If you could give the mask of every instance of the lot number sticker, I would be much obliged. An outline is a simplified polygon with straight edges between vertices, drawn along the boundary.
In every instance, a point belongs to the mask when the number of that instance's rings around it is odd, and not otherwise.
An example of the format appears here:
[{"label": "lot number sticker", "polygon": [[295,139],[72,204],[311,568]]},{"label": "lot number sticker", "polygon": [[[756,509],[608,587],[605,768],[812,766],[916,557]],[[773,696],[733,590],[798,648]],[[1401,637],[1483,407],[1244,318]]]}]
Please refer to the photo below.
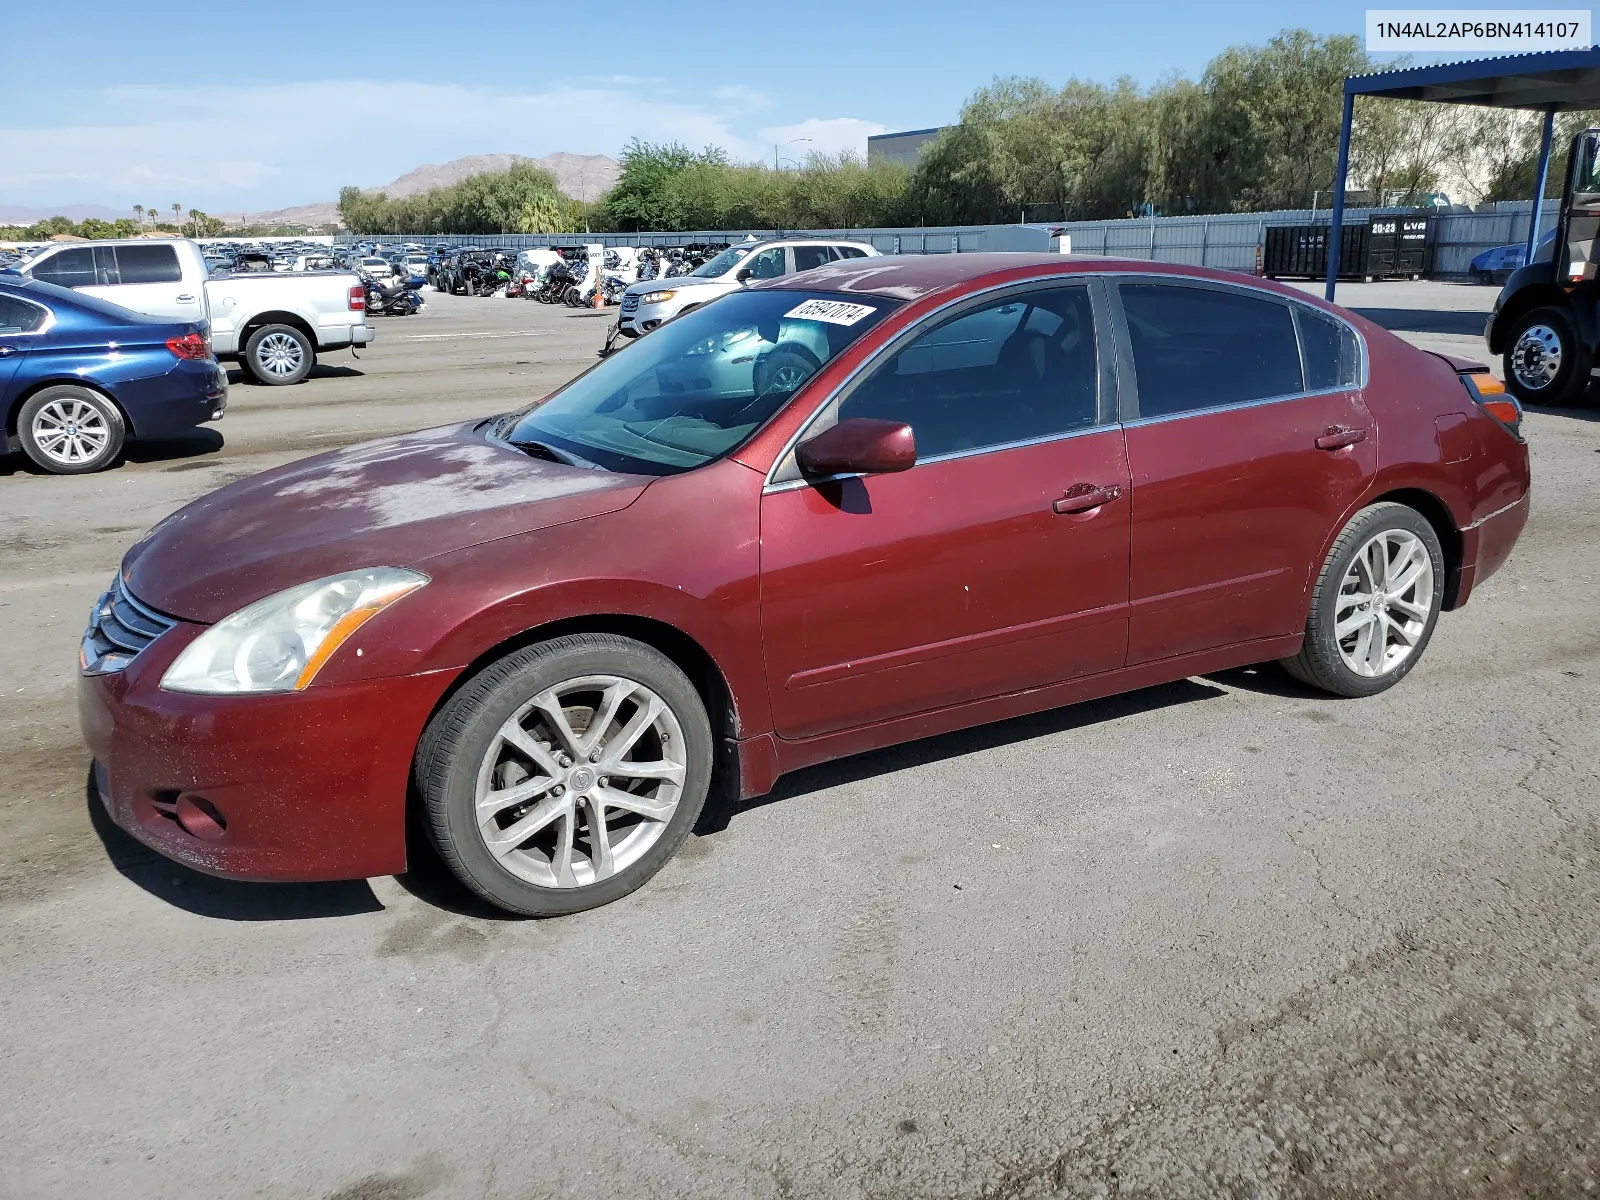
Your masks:
[{"label": "lot number sticker", "polygon": [[810,299],[783,315],[787,319],[813,320],[844,326],[853,325],[874,312],[874,307],[838,301]]}]

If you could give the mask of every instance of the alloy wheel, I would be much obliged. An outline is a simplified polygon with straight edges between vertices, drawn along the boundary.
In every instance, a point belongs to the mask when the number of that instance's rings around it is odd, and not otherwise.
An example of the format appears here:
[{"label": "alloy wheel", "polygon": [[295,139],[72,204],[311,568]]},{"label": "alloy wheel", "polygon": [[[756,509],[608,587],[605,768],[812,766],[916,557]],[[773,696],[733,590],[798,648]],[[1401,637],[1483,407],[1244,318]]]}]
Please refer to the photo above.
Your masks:
[{"label": "alloy wheel", "polygon": [[104,452],[111,439],[111,430],[104,414],[93,404],[77,398],[61,398],[44,405],[34,416],[31,431],[34,442],[42,453],[53,461],[68,466],[80,466],[93,460]]},{"label": "alloy wheel", "polygon": [[1335,638],[1344,664],[1358,675],[1374,679],[1392,672],[1411,656],[1427,628],[1433,602],[1433,561],[1421,539],[1405,529],[1390,529],[1373,536],[1358,550],[1342,582],[1335,612]]},{"label": "alloy wheel", "polygon": [[1563,357],[1561,341],[1557,332],[1548,325],[1534,323],[1521,333],[1510,356],[1513,370],[1519,383],[1531,391],[1542,391],[1551,387],[1560,371]]},{"label": "alloy wheel", "polygon": [[304,352],[300,343],[294,338],[284,333],[272,333],[261,339],[256,351],[256,359],[262,370],[279,378],[289,378],[299,370],[304,360]]},{"label": "alloy wheel", "polygon": [[500,726],[479,768],[476,789],[476,818],[482,843],[506,870],[539,887],[570,889],[594,884],[632,866],[660,839],[677,808],[686,776],[686,743],[678,718],[663,699],[638,682],[611,675],[588,675],[559,684],[530,699]]}]

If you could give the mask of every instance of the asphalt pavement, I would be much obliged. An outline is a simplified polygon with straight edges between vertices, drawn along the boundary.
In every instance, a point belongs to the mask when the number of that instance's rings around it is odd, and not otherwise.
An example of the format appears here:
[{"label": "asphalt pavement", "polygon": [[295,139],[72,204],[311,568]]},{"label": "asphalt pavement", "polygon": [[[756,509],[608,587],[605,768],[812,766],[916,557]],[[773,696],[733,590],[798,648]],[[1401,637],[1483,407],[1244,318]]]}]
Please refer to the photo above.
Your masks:
[{"label": "asphalt pavement", "polygon": [[[1311,1197],[1583,1196],[1600,1183],[1600,641],[1593,604],[1600,564],[1600,409],[1530,412],[1534,513],[1511,562],[1440,626],[1420,666],[1397,688],[1371,700],[1339,701],[1304,690],[1275,669],[1230,671],[876,753],[785,778],[775,793],[710,823],[650,885],[605,909],[552,921],[502,920],[435,873],[331,885],[271,886],[214,881],[156,858],[107,825],[90,800],[73,699],[76,645],[89,607],[143,528],[219,484],[319,449],[505,410],[549,390],[592,360],[610,316],[519,301],[431,296],[422,315],[389,320],[361,358],[335,353],[299,388],[235,385],[226,420],[185,441],[142,448],[111,473],[56,479],[0,458],[0,465],[0,1135],[0,1197],[683,1198],[1150,1196]],[[1340,299],[1428,347],[1477,356],[1492,288],[1391,284],[1342,287]]]}]

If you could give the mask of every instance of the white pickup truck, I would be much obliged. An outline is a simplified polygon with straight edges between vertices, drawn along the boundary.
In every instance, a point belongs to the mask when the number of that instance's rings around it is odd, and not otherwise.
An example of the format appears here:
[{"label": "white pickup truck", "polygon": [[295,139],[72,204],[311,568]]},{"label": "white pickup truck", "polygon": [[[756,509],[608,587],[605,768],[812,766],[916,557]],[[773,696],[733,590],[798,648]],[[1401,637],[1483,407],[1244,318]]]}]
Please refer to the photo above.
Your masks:
[{"label": "white pickup truck", "polygon": [[347,272],[209,274],[200,247],[193,241],[141,239],[100,241],[48,247],[21,264],[21,274],[97,296],[137,312],[174,319],[206,321],[216,358],[240,363],[251,377],[265,385],[297,384],[311,371],[319,352],[366,345],[376,336],[365,315],[365,288],[357,275]]}]

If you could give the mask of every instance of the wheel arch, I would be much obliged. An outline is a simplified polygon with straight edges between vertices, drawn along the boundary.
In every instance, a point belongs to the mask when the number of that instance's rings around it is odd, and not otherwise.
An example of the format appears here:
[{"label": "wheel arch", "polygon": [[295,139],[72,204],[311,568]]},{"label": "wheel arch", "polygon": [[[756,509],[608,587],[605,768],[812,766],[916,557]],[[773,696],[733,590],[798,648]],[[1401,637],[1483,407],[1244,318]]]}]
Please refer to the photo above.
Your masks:
[{"label": "wheel arch", "polygon": [[313,358],[318,350],[318,340],[314,327],[301,315],[289,311],[279,310],[270,310],[252,316],[239,330],[238,337],[239,352],[241,356],[245,353],[245,348],[251,336],[263,327],[271,325],[285,325],[295,328],[310,340]]},{"label": "wheel arch", "polygon": [[1366,508],[1381,503],[1397,503],[1413,509],[1426,519],[1438,538],[1445,561],[1446,580],[1441,608],[1445,611],[1456,609],[1460,588],[1464,549],[1463,537],[1448,507],[1441,498],[1422,488],[1414,487],[1402,487],[1383,493],[1364,502],[1360,508]]},{"label": "wheel arch", "polygon": [[1495,316],[1487,332],[1486,343],[1491,354],[1502,354],[1507,349],[1511,330],[1519,319],[1534,309],[1548,307],[1557,308],[1570,316],[1580,337],[1586,345],[1594,344],[1594,319],[1585,310],[1590,306],[1576,303],[1573,297],[1551,281],[1528,286],[1514,292]]}]

